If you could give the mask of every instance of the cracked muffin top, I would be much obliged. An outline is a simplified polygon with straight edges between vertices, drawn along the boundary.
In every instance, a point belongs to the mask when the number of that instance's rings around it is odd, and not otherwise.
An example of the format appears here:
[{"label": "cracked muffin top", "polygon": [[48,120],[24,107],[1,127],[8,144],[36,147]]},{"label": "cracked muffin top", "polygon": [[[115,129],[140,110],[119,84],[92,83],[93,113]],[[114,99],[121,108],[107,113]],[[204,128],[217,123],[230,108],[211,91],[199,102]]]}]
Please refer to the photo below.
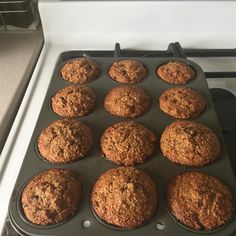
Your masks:
[{"label": "cracked muffin top", "polygon": [[227,186],[225,185],[218,179],[205,173],[199,172],[187,172],[177,176],[170,181],[168,185],[167,195],[167,199],[168,207],[170,212],[177,220],[186,225],[196,230],[203,230],[207,231],[216,229],[221,226],[228,222],[232,215],[233,210],[232,197],[231,193]]},{"label": "cracked muffin top", "polygon": [[217,137],[212,130],[201,124],[196,122],[188,121],[176,121],[166,127],[164,131],[161,136],[160,145],[163,156],[171,161],[182,165],[191,166],[203,166],[215,161],[215,160],[219,158],[220,152],[220,145]]},{"label": "cracked muffin top", "polygon": [[106,94],[104,102],[104,108],[110,113],[116,116],[130,118],[138,117],[139,116],[145,112],[150,108],[151,100],[151,99],[148,93],[147,93],[143,90],[137,87],[131,86],[118,86],[120,87],[115,87],[113,88]]},{"label": "cracked muffin top", "polygon": [[65,87],[57,92],[53,97],[51,102],[52,110],[57,114],[63,117],[73,118],[74,117],[84,116],[91,112],[95,105],[96,101],[96,95],[93,89],[90,88],[86,86],[78,85],[71,85],[73,86],[69,86]]},{"label": "cracked muffin top", "polygon": [[35,224],[42,225],[46,225],[55,224],[63,221],[70,217],[74,213],[78,212],[79,203],[81,195],[81,186],[76,174],[75,174],[69,170],[63,169],[50,169],[33,177],[23,190],[21,201],[23,210],[25,215],[28,220]]},{"label": "cracked muffin top", "polygon": [[88,82],[100,76],[101,71],[100,67],[96,61],[90,59],[84,58],[77,58],[72,60],[71,60],[64,65],[61,70],[61,75],[64,80],[71,83],[76,83],[83,84]]},{"label": "cracked muffin top", "polygon": [[144,172],[138,169],[131,167],[120,167],[118,168],[110,169],[99,177],[93,188],[91,198],[92,206],[97,216],[108,223],[122,228],[129,229],[136,228],[141,226],[151,219],[155,212],[157,207],[157,193],[155,184],[149,176]]},{"label": "cracked muffin top", "polygon": [[194,118],[200,115],[205,109],[206,105],[204,97],[201,94],[194,90],[190,88],[179,87],[177,88],[172,88],[168,89],[160,96],[159,101],[159,106],[162,111],[167,114],[173,117],[180,119],[185,119]]},{"label": "cracked muffin top", "polygon": [[183,63],[177,62],[169,62],[157,68],[156,73],[161,79],[171,84],[185,84],[189,82],[195,78],[196,76],[196,74],[194,70],[188,65]]},{"label": "cracked muffin top", "polygon": [[133,59],[127,59],[125,60],[117,61],[113,63],[109,70],[109,76],[115,81],[126,84],[130,84],[134,83],[139,82],[144,79],[147,75],[147,70],[141,62]]},{"label": "cracked muffin top", "polygon": [[156,144],[156,138],[153,132],[141,124],[133,121],[125,121],[123,122],[116,123],[106,129],[102,136],[100,140],[100,144],[102,152],[105,158],[117,164],[126,165],[124,166],[139,164],[145,162],[147,158],[151,156],[155,150]]},{"label": "cracked muffin top", "polygon": [[55,121],[42,131],[38,139],[38,148],[39,152],[43,157],[43,158],[52,163],[68,163],[84,157],[88,153],[92,147],[93,143],[92,131],[89,127],[81,122],[74,120],[63,119]]}]

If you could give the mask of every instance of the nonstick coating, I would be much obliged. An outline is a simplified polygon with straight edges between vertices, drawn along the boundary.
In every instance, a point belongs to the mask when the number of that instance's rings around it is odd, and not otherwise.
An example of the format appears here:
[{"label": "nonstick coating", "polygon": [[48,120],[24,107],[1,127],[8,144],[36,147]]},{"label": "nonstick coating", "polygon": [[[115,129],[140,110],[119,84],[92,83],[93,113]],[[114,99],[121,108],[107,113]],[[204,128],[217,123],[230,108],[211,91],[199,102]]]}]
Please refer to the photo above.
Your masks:
[{"label": "nonstick coating", "polygon": [[[118,166],[111,162],[102,158],[99,144],[99,140],[104,130],[109,126],[114,123],[125,119],[113,116],[104,110],[103,105],[104,97],[108,90],[116,86],[123,85],[110,79],[107,73],[109,68],[114,61],[120,60],[126,58],[102,57],[91,57],[101,64],[102,72],[99,78],[88,83],[88,86],[92,88],[96,91],[97,99],[96,107],[91,114],[77,119],[91,126],[94,136],[94,145],[92,150],[85,158],[69,164],[51,164],[43,160],[37,151],[37,140],[39,135],[42,130],[55,120],[60,119],[58,115],[54,114],[50,107],[50,100],[55,93],[60,89],[70,84],[63,80],[60,75],[60,69],[68,61],[63,61],[65,57],[71,59],[77,57],[76,52],[67,52],[60,56],[56,66],[37,122],[13,192],[9,208],[9,212],[10,218],[14,226],[19,233],[25,235],[61,235],[106,236],[110,235],[119,236],[134,236],[152,235],[167,236],[191,236],[203,234],[209,234],[219,236],[231,236],[236,229],[236,219],[235,215],[229,223],[217,230],[210,232],[193,231],[183,226],[177,222],[170,215],[166,203],[166,187],[169,179],[174,176],[182,172],[195,170],[207,172],[221,179],[231,189],[235,202],[236,192],[236,184],[233,174],[228,155],[211,99],[206,79],[203,71],[198,65],[188,60],[180,58],[167,58],[157,57],[147,58],[143,57],[139,58],[134,58],[144,63],[148,70],[148,77],[141,82],[134,85],[144,89],[149,93],[152,99],[151,109],[134,120],[142,123],[153,131],[156,134],[159,144],[160,136],[166,126],[176,119],[163,113],[159,108],[157,104],[157,99],[166,89],[177,86],[166,83],[157,77],[155,71],[158,66],[169,61],[177,60],[189,64],[197,73],[197,77],[192,81],[183,86],[190,87],[200,92],[205,97],[207,104],[207,108],[203,114],[194,120],[202,123],[213,130],[219,138],[221,146],[221,150],[220,159],[213,163],[201,168],[184,167],[173,163],[163,157],[158,143],[155,154],[144,163],[136,166],[149,174],[157,185],[158,193],[158,207],[156,213],[150,222],[141,227],[134,230],[119,230],[115,227],[105,225],[95,217],[91,209],[90,198],[91,191],[95,182],[102,173],[109,169]],[[66,168],[76,172],[79,176],[83,189],[82,200],[79,212],[66,221],[59,224],[48,226],[39,226],[32,224],[25,218],[21,208],[21,193],[23,188],[30,178],[36,174],[50,168]],[[158,222],[165,226],[163,230],[157,229]],[[84,226],[84,221],[89,221],[91,226],[87,227]]]}]

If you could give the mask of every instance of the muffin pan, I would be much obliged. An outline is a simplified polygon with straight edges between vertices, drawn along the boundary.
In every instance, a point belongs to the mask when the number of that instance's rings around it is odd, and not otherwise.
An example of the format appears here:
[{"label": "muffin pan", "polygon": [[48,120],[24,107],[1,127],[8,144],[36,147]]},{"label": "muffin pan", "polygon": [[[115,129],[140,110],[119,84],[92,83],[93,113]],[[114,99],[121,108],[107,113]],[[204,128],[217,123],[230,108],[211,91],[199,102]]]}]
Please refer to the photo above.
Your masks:
[{"label": "muffin pan", "polygon": [[[117,57],[92,57],[101,65],[102,73],[97,79],[90,81],[87,85],[95,90],[97,98],[96,106],[94,110],[86,116],[77,118],[79,120],[90,126],[93,132],[94,138],[94,144],[92,149],[85,158],[79,160],[68,164],[51,164],[43,160],[40,156],[37,150],[37,140],[42,130],[55,120],[61,118],[52,112],[50,105],[50,100],[58,90],[70,84],[63,80],[60,75],[60,70],[65,63],[69,60],[79,57],[81,53],[74,51],[61,54],[55,67],[47,93],[30,142],[13,192],[9,208],[9,215],[12,224],[21,235],[81,235],[85,236],[98,235],[127,235],[131,236],[156,235],[164,236],[181,235],[187,235],[192,236],[204,233],[219,236],[231,236],[236,230],[236,218],[234,214],[231,221],[216,230],[207,232],[203,231],[194,231],[175,221],[169,212],[166,203],[166,189],[168,181],[174,176],[180,173],[194,170],[206,172],[219,178],[229,187],[233,195],[233,202],[236,198],[236,184],[231,167],[228,155],[211,99],[205,76],[201,68],[196,64],[188,60],[182,58],[164,57],[149,57],[134,58],[142,62],[148,70],[148,74],[147,78],[133,85],[142,88],[150,94],[152,101],[150,110],[134,120],[143,124],[154,132],[158,139],[156,151],[145,163],[134,166],[145,171],[153,180],[157,184],[158,198],[158,205],[157,210],[154,216],[148,223],[141,227],[133,230],[118,230],[119,228],[105,224],[98,220],[91,209],[90,196],[92,188],[99,176],[107,170],[118,166],[113,163],[102,158],[99,141],[102,134],[107,127],[114,123],[127,119],[116,117],[106,112],[103,106],[103,101],[106,94],[111,88],[123,85],[114,81],[109,77],[108,72],[111,65],[114,61],[131,58]],[[177,119],[164,114],[159,108],[157,104],[157,100],[162,93],[167,89],[176,86],[167,83],[156,76],[156,68],[162,64],[174,60],[189,64],[196,72],[196,78],[183,86],[192,88],[199,92],[205,97],[207,106],[203,114],[193,120],[198,121],[202,123],[213,130],[219,138],[221,146],[221,152],[220,157],[216,162],[201,168],[184,167],[173,163],[162,156],[159,145],[160,136],[167,125],[168,125]],[[82,197],[79,212],[66,221],[59,224],[44,226],[35,225],[29,222],[25,217],[21,207],[21,193],[26,183],[35,175],[49,168],[66,168],[71,170],[78,174],[82,187]]]}]

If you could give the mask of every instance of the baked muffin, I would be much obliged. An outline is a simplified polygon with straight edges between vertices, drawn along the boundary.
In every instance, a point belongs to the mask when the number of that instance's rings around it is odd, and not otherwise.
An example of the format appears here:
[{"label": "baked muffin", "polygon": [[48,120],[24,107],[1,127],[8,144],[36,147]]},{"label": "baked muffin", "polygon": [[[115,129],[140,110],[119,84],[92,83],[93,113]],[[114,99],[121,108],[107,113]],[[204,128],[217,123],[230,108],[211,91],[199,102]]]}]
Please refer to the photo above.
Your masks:
[{"label": "baked muffin", "polygon": [[212,130],[201,124],[196,122],[186,121],[176,121],[166,127],[161,137],[160,145],[163,156],[171,161],[182,165],[200,167],[208,164],[215,161],[219,157],[220,153],[220,145],[218,139]]},{"label": "baked muffin", "polygon": [[125,229],[133,229],[141,226],[151,219],[154,214],[157,207],[157,193],[155,184],[147,174],[141,170],[130,167],[120,167],[118,168],[110,169],[99,177],[93,188],[91,198],[92,206],[97,216],[108,223]]},{"label": "baked muffin", "polygon": [[185,119],[194,118],[200,115],[205,109],[206,105],[204,97],[199,93],[197,91],[193,90],[190,88],[179,87],[177,88],[171,88],[167,90],[160,96],[159,101],[159,106],[162,111],[167,114],[173,117],[181,119]]},{"label": "baked muffin", "polygon": [[70,118],[73,117],[84,116],[88,114],[94,108],[96,101],[96,95],[93,89],[90,88],[86,86],[79,85],[74,85],[70,86],[67,86],[60,90],[53,96],[51,104],[52,108],[53,111],[57,114],[61,116]]},{"label": "baked muffin", "polygon": [[228,222],[232,215],[233,210],[232,197],[231,193],[227,186],[225,185],[218,179],[205,173],[199,172],[188,172],[179,175],[174,178],[170,181],[168,185],[167,196],[168,207],[171,214],[180,222],[196,230],[203,230],[207,231],[216,229],[221,226]]},{"label": "baked muffin", "polygon": [[84,157],[88,153],[92,147],[93,141],[92,132],[90,128],[86,125],[81,122],[74,120],[62,119],[64,120],[59,120],[55,121],[42,131],[38,139],[38,149],[41,155],[48,161],[52,163],[69,163]]},{"label": "baked muffin", "polygon": [[169,62],[157,68],[156,72],[159,77],[163,80],[171,84],[185,84],[192,80],[196,77],[196,73],[195,72],[189,65],[175,61],[173,62]]},{"label": "baked muffin", "polygon": [[33,177],[23,190],[21,201],[23,210],[25,215],[28,220],[35,224],[42,225],[48,225],[58,223],[63,221],[67,219],[74,213],[78,211],[79,203],[81,195],[81,186],[76,174],[75,174],[69,170],[63,169],[49,169]]},{"label": "baked muffin", "polygon": [[61,75],[64,80],[71,83],[77,83],[81,84],[86,83],[100,76],[101,71],[100,67],[96,61],[90,59],[84,58],[77,58],[72,60],[71,60],[64,65],[61,70]]},{"label": "baked muffin", "polygon": [[104,102],[104,106],[107,111],[112,114],[116,116],[130,118],[138,117],[139,116],[145,112],[150,108],[151,100],[150,96],[143,90],[137,87],[129,86],[118,86],[120,87],[115,87],[113,88],[106,94]]},{"label": "baked muffin", "polygon": [[109,76],[114,80],[118,82],[126,84],[130,84],[138,82],[144,79],[147,75],[147,70],[141,62],[133,59],[125,59],[127,60],[122,60],[114,62],[110,68],[109,71]]},{"label": "baked muffin", "polygon": [[125,121],[123,122],[116,123],[106,129],[101,138],[100,142],[102,153],[107,159],[117,164],[125,165],[125,166],[143,163],[146,159],[152,155],[155,149],[156,145],[156,138],[153,132],[141,124],[133,121]]}]

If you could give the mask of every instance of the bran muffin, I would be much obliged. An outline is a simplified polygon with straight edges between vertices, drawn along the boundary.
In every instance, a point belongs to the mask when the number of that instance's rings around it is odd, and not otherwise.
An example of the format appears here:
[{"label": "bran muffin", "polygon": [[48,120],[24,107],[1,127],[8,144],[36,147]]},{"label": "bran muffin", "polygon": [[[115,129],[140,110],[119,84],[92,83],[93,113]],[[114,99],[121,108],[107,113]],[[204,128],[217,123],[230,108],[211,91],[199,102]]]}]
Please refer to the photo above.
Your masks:
[{"label": "bran muffin", "polygon": [[138,82],[144,79],[147,75],[147,70],[141,62],[133,59],[127,59],[125,60],[117,61],[113,63],[109,70],[109,76],[114,80],[118,82],[126,84],[130,84]]},{"label": "bran muffin", "polygon": [[189,65],[175,61],[176,62],[169,62],[157,68],[156,73],[161,79],[171,84],[185,84],[192,80],[196,77],[196,73],[195,72]]},{"label": "bran muffin", "polygon": [[106,129],[102,136],[100,140],[100,144],[103,155],[109,160],[117,164],[126,165],[124,166],[139,164],[145,162],[147,158],[151,156],[155,150],[156,144],[156,138],[153,132],[141,124],[133,121],[125,121],[123,122],[116,123]]},{"label": "bran muffin", "polygon": [[49,169],[33,177],[23,190],[21,199],[22,205],[23,210],[25,215],[28,220],[35,224],[42,225],[48,225],[58,223],[63,221],[67,219],[74,213],[78,211],[79,203],[81,195],[81,186],[79,181],[77,175],[69,170],[63,169]]},{"label": "bran muffin", "polygon": [[219,158],[220,150],[220,145],[217,137],[212,130],[201,124],[196,122],[188,121],[176,121],[166,127],[166,128],[161,136],[160,145],[163,156],[171,161],[182,165],[200,167],[198,166],[203,166],[215,161],[215,160]]},{"label": "bran muffin", "polygon": [[69,86],[65,87],[57,92],[53,97],[51,102],[52,110],[57,114],[61,116],[71,118],[80,116],[84,116],[91,112],[91,111],[94,107],[96,102],[96,95],[93,89],[90,88],[86,86],[78,85],[71,85],[73,86]]},{"label": "bran muffin", "polygon": [[196,230],[203,230],[207,231],[216,229],[224,224],[229,221],[232,215],[233,210],[232,197],[231,193],[227,186],[225,185],[217,178],[202,172],[188,172],[179,175],[174,178],[170,181],[168,185],[167,196],[167,201],[169,210],[172,215],[180,222]]},{"label": "bran muffin", "polygon": [[143,90],[137,87],[129,86],[118,86],[120,87],[115,87],[113,88],[106,94],[104,102],[104,106],[107,111],[112,114],[116,116],[127,118],[132,118],[137,117],[144,113],[145,112],[150,108],[151,100],[151,99],[148,93],[147,93]]},{"label": "bran muffin", "polygon": [[71,83],[77,83],[81,84],[86,83],[100,76],[101,71],[100,66],[96,61],[90,59],[84,58],[78,58],[72,60],[68,62],[62,67],[61,71],[61,75],[64,80]]},{"label": "bran muffin", "polygon": [[92,191],[91,200],[92,206],[97,216],[108,223],[125,229],[133,229],[141,226],[151,219],[154,214],[157,207],[157,193],[155,184],[147,174],[141,170],[130,167],[120,167],[118,168],[110,169],[99,177],[94,186]]},{"label": "bran muffin", "polygon": [[179,87],[177,88],[171,88],[167,90],[160,96],[159,101],[159,106],[162,111],[167,114],[173,117],[181,119],[185,119],[194,118],[200,115],[205,109],[206,105],[204,97],[199,93],[197,91],[193,90],[190,88]]},{"label": "bran muffin", "polygon": [[38,149],[43,158],[52,163],[69,163],[84,157],[88,153],[92,147],[93,143],[92,131],[89,127],[81,122],[74,120],[63,119],[55,121],[42,131],[38,139]]}]

